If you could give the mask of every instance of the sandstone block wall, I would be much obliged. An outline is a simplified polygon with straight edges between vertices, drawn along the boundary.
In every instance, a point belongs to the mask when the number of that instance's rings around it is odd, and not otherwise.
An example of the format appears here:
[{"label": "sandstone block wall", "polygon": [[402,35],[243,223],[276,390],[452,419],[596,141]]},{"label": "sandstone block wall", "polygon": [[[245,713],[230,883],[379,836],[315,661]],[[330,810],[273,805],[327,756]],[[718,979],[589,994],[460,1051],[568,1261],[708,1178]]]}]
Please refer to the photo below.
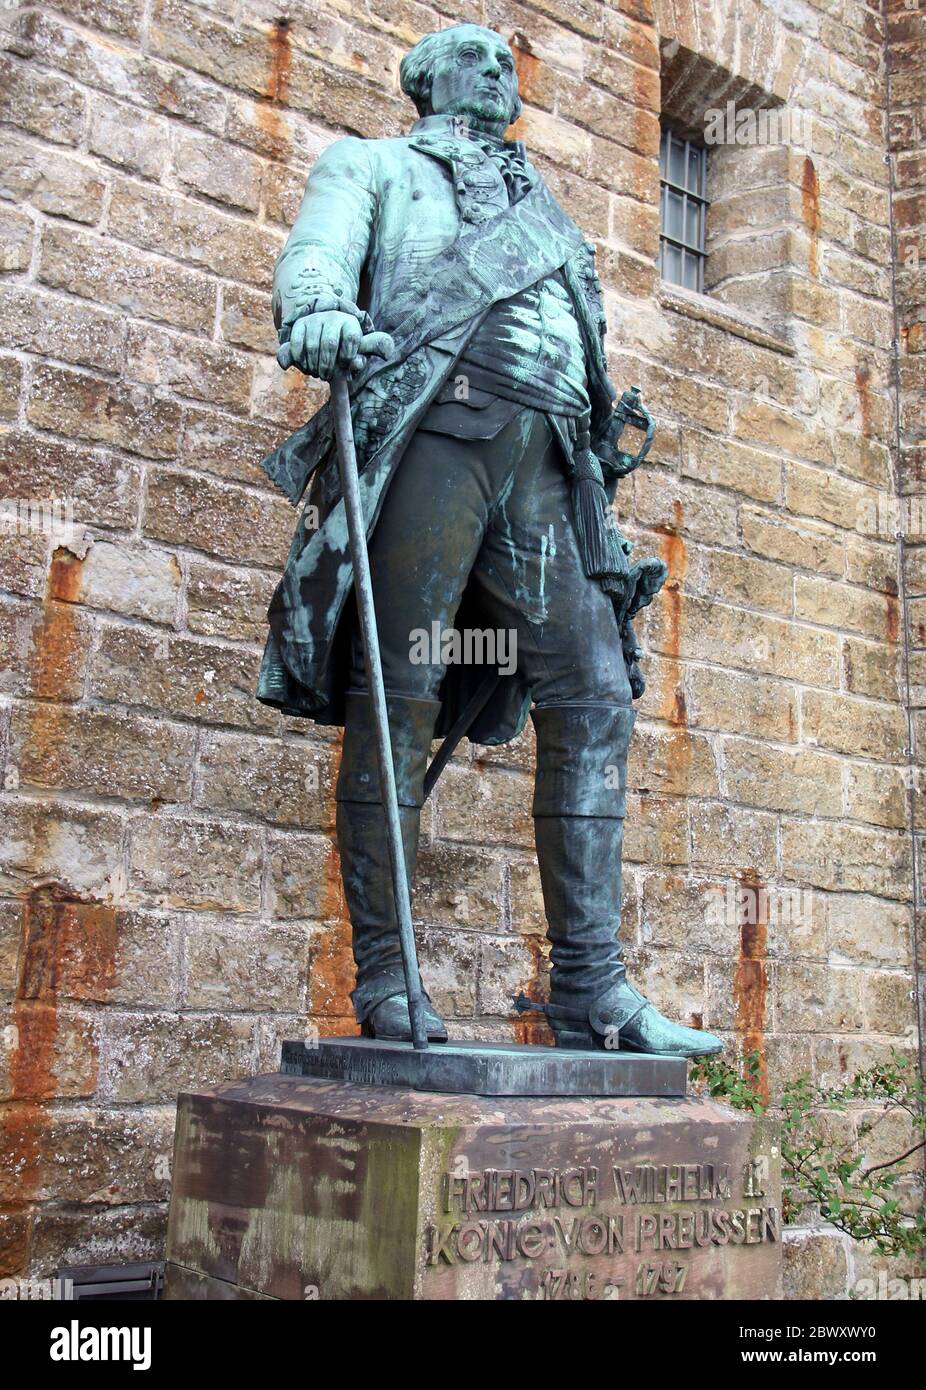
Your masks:
[{"label": "sandstone block wall", "polygon": [[[916,1053],[914,848],[924,824],[916,752],[926,705],[924,493],[924,91],[922,11],[851,0],[618,0],[469,0],[432,6],[412,0],[64,0],[0,11],[0,500],[70,499],[73,534],[18,520],[0,530],[0,1098],[0,1273],[49,1273],[59,1263],[157,1256],[163,1237],[175,1092],[185,1086],[276,1066],[281,1037],[349,1029],[350,940],[333,843],[337,734],[281,718],[253,700],[267,602],[285,557],[295,515],[259,472],[259,457],[317,407],[323,392],[275,366],[269,276],[316,154],[341,133],[397,134],[414,116],[398,88],[399,57],[424,32],[463,18],[491,23],[514,43],[526,108],[518,129],[553,188],[598,248],[615,382],[640,385],[660,424],[651,459],[617,495],[622,525],[672,576],[644,625],[647,679],[631,766],[625,939],[637,980],[664,1009],[761,1053],[769,1094],[801,1071],[836,1080],[890,1052]],[[463,747],[429,807],[415,904],[432,995],[464,1037],[541,1036],[512,1014],[512,996],[544,987],[544,923],[529,821],[532,751],[528,737],[496,750]],[[693,298],[657,280],[660,115],[688,130],[729,99],[810,116],[805,144],[716,148],[711,157],[708,298]],[[788,1239],[791,1295],[842,1295],[872,1262],[834,1233],[808,1226]]]}]

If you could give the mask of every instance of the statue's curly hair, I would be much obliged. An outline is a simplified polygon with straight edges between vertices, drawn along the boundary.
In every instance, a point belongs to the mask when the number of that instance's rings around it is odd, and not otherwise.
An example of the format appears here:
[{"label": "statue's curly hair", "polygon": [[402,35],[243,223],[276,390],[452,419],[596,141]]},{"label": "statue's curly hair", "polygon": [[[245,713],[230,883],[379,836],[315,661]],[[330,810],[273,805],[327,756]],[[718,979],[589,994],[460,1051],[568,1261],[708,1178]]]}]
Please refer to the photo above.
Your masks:
[{"label": "statue's curly hair", "polygon": [[[403,58],[400,65],[400,89],[413,101],[420,116],[427,115],[430,110],[430,94],[434,61],[444,47],[449,36],[458,34],[460,30],[472,30],[478,33],[491,35],[511,48],[500,34],[484,26],[469,24],[456,24],[427,35],[420,40]],[[510,124],[517,120],[523,110],[520,98],[516,92],[510,119]]]}]

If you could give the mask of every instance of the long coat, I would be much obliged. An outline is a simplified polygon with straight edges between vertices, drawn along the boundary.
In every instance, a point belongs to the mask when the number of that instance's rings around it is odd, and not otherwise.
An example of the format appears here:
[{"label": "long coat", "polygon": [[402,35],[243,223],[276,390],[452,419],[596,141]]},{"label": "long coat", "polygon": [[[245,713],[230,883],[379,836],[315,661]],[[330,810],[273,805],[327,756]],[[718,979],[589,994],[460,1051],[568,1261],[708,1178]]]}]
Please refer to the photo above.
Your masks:
[{"label": "long coat", "polygon": [[[327,148],[312,168],[301,209],[275,269],[273,301],[275,320],[284,330],[313,305],[355,304],[366,310],[374,327],[393,336],[396,350],[385,364],[372,359],[351,383],[352,411],[367,534],[372,534],[390,481],[417,426],[492,304],[561,268],[583,336],[592,409],[592,447],[599,458],[612,496],[618,470],[612,419],[613,388],[607,378],[601,289],[594,270],[594,250],[545,188],[538,172],[527,163],[531,191],[511,207],[500,171],[453,117],[431,116],[418,121],[407,137],[372,140],[345,137]],[[352,614],[352,569],[329,404],[263,460],[263,469],[296,505],[309,489],[282,578],[269,607],[270,632],[259,677],[258,698],[289,713],[332,724],[342,723]],[[521,732],[530,704],[530,691],[517,672],[504,677],[468,734],[476,743],[501,744]],[[484,673],[459,664],[449,667],[442,685],[438,736],[447,732]],[[456,616],[457,626],[486,627],[469,589]]]}]

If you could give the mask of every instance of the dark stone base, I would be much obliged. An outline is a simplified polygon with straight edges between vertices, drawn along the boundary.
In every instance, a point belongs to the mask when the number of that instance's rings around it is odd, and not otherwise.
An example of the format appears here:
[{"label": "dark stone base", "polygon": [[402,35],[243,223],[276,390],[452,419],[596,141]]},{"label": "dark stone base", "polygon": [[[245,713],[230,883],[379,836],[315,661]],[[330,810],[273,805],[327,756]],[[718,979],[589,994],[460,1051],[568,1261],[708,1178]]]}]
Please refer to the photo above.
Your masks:
[{"label": "dark stone base", "polygon": [[165,1298],[390,1299],[759,1299],[780,1297],[780,1165],[776,1125],[708,1100],[653,1098],[497,1098],[446,1094],[272,1074],[180,1096],[165,1276]]},{"label": "dark stone base", "polygon": [[491,1096],[685,1096],[688,1064],[684,1059],[603,1050],[583,1051],[528,1045],[454,1041],[433,1044],[425,1051],[415,1051],[410,1043],[350,1037],[320,1039],[311,1048],[300,1042],[283,1042],[282,1073],[372,1085],[400,1086],[420,1091]]}]

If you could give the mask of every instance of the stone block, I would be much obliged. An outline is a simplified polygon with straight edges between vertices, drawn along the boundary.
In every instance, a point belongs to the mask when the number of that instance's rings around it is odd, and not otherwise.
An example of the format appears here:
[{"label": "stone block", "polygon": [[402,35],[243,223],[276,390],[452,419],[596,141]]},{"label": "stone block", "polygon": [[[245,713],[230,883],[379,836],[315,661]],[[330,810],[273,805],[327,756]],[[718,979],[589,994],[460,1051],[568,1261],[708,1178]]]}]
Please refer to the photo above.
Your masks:
[{"label": "stone block", "polygon": [[167,1249],[167,1299],[184,1298],[202,1280],[231,1298],[261,1295],[279,1299],[587,1300],[776,1298],[781,1294],[780,1160],[775,1126],[707,1100],[585,1099],[577,1117],[575,1101],[442,1095],[289,1076],[263,1076],[181,1095]]}]

